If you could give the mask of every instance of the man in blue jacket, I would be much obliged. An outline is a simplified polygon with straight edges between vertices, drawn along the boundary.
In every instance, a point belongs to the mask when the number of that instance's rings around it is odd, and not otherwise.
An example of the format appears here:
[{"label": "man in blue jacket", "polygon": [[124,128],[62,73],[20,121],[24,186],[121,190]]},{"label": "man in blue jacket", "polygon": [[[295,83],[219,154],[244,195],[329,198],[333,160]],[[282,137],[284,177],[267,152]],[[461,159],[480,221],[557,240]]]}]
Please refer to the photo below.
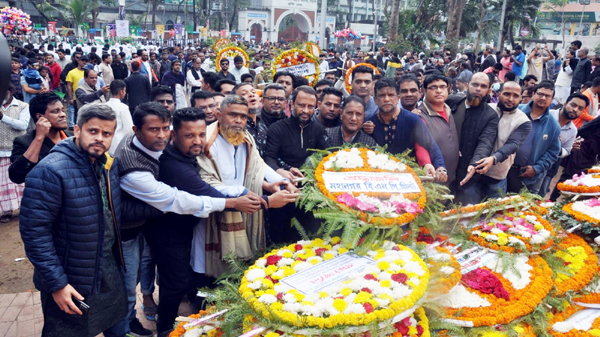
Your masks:
[{"label": "man in blue jacket", "polygon": [[547,170],[551,168],[554,163],[558,158],[559,152],[561,151],[560,134],[561,129],[558,123],[549,113],[549,107],[553,99],[555,91],[553,82],[547,81],[542,81],[533,91],[532,101],[527,104],[523,104],[519,105],[519,109],[527,115],[532,123],[532,128],[527,138],[521,145],[516,153],[514,163],[509,171],[507,178],[507,191],[518,193],[525,185],[530,193],[538,194]]},{"label": "man in blue jacket", "polygon": [[[66,139],[55,146],[51,151],[26,177],[20,217],[20,231],[27,256],[34,266],[34,284],[40,292],[44,321],[42,336],[95,336],[102,332],[107,336],[121,336],[125,335],[126,295],[122,269],[123,261],[120,236],[121,202],[118,167],[107,153],[116,127],[116,116],[109,106],[98,104],[89,104],[81,109],[74,130],[75,137]],[[78,300],[90,306],[86,311]]]}]

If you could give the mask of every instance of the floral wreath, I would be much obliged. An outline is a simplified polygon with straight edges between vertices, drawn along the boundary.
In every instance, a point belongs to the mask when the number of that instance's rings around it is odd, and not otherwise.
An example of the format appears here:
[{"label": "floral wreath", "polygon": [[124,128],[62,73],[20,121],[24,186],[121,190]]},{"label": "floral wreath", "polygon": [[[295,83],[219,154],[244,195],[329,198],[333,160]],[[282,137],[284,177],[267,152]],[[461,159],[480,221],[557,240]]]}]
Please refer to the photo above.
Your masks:
[{"label": "floral wreath", "polygon": [[[516,253],[530,252],[544,250],[551,248],[554,244],[555,231],[549,222],[533,212],[508,212],[505,214],[500,214],[487,221],[481,221],[479,225],[473,228],[468,239],[482,246],[498,251],[504,251],[510,253]],[[510,221],[510,225],[505,223]]]},{"label": "floral wreath", "polygon": [[[224,334],[223,330],[216,326],[209,325],[207,324],[202,326],[198,326],[191,329],[186,330],[185,325],[189,322],[182,322],[177,325],[173,331],[169,333],[168,337],[181,337],[185,335],[187,331],[198,329],[202,329],[203,334],[198,334],[198,336],[203,335],[207,337],[220,337]],[[202,310],[197,314],[193,314],[187,317],[194,320],[208,315],[212,313],[212,312]]]},{"label": "floral wreath", "polygon": [[[600,193],[600,174],[595,173],[588,175],[584,173],[580,175],[575,174],[571,179],[558,183],[557,187],[560,191],[564,191],[576,193],[589,193],[593,194],[596,193]],[[594,180],[597,180],[598,185],[590,186],[586,186],[580,181],[589,177]]]},{"label": "floral wreath", "polygon": [[[549,293],[553,285],[552,278],[552,270],[544,260],[538,256],[533,256],[526,262],[529,267],[529,283],[523,289],[515,289],[510,281],[501,274],[486,268],[480,268],[462,276],[465,282],[464,276],[479,270],[485,270],[488,277],[494,278],[499,281],[494,290],[495,294],[484,288],[480,290],[474,289],[468,289],[469,292],[475,294],[489,302],[491,306],[469,307],[462,307],[456,308],[446,307],[446,318],[472,322],[474,326],[493,326],[497,324],[508,324],[520,317],[527,315],[533,311]],[[503,288],[504,296],[500,295],[495,290],[499,287]],[[459,284],[458,286],[465,287]]]},{"label": "floral wreath", "polygon": [[587,308],[573,304],[569,304],[567,301],[567,306],[564,311],[556,314],[550,314],[548,331],[552,336],[559,337],[582,337],[586,336],[595,337],[600,336],[600,317],[594,320],[591,327],[586,331],[579,330],[569,325],[561,325],[561,323],[576,313]]},{"label": "floral wreath", "polygon": [[316,73],[314,74],[304,76],[309,82],[309,86],[314,86],[319,78],[319,60],[314,56],[310,53],[303,50],[297,49],[296,48],[284,51],[277,57],[273,63],[272,70],[272,76],[274,77],[277,71],[289,67],[307,63],[311,63],[315,64],[315,69]]},{"label": "floral wreath", "polygon": [[[339,236],[325,240],[317,238],[311,241],[301,241],[272,251],[255,262],[244,274],[239,289],[241,296],[253,309],[257,315],[269,320],[278,319],[284,323],[294,327],[334,328],[340,326],[362,326],[391,319],[397,315],[412,308],[425,294],[429,284],[430,275],[425,263],[414,251],[404,246],[386,241],[366,253],[374,262],[342,282],[335,283],[315,294],[305,295],[296,289],[279,281],[284,278],[345,253],[352,253],[342,245]],[[407,291],[389,293],[383,289],[399,287]]]},{"label": "floral wreath", "polygon": [[246,52],[242,48],[235,46],[230,46],[220,50],[217,55],[215,60],[217,73],[221,71],[220,62],[223,58],[228,59],[232,64],[234,56],[241,56],[244,60],[244,66],[249,67],[249,58]]},{"label": "floral wreath", "polygon": [[[314,56],[317,57],[319,57],[321,53],[321,49],[320,48],[317,44],[313,42],[307,41],[304,46],[305,50]],[[316,54],[315,52],[316,50]]]},{"label": "floral wreath", "polygon": [[600,219],[591,216],[580,212],[573,209],[575,205],[583,204],[584,206],[598,208],[600,209],[600,198],[593,198],[585,200],[578,201],[566,204],[562,207],[562,211],[563,211],[580,222],[585,222],[590,224],[596,227],[600,225]]},{"label": "floral wreath", "polygon": [[367,66],[373,69],[376,74],[380,74],[379,70],[374,66],[368,63],[357,63],[359,64],[354,64],[356,65],[352,67],[346,72],[345,81],[345,87],[348,93],[352,93],[351,81],[351,77],[353,72],[356,67],[361,66]]},{"label": "floral wreath", "polygon": [[600,166],[595,166],[591,168],[588,171],[588,173],[600,173]]},{"label": "floral wreath", "polygon": [[[403,225],[412,221],[416,218],[417,214],[422,212],[426,205],[426,194],[421,181],[414,170],[397,159],[385,153],[381,153],[365,148],[354,148],[334,152],[327,156],[320,162],[315,171],[316,185],[323,195],[334,201],[342,211],[354,214],[364,222],[379,226]],[[326,171],[333,172],[379,172],[408,173],[414,178],[421,192],[417,193],[358,192],[328,192],[323,176]],[[383,207],[392,207],[398,212],[397,216],[381,216]],[[394,201],[388,201],[399,195],[404,200]],[[377,202],[378,200],[382,205],[378,207]],[[404,211],[400,215],[398,211]]]},{"label": "floral wreath", "polygon": [[467,218],[475,216],[480,212],[482,214],[489,213],[490,208],[497,206],[503,209],[513,209],[517,207],[522,207],[527,205],[526,201],[521,195],[514,195],[501,198],[489,200],[488,201],[473,205],[468,205],[448,210],[441,213],[442,218],[454,219],[457,218]]},{"label": "floral wreath", "polygon": [[554,281],[558,294],[562,295],[569,291],[579,291],[591,282],[598,270],[598,258],[591,247],[580,236],[573,234],[568,234],[567,238],[559,244],[560,250],[554,252],[554,256],[564,261],[566,267],[573,276],[557,271]]},{"label": "floral wreath", "polygon": [[213,46],[213,50],[214,52],[218,52],[222,49],[226,47],[227,45],[231,43],[231,42],[229,39],[225,38],[221,38],[215,42]]},{"label": "floral wreath", "polygon": [[431,252],[425,260],[429,269],[431,276],[431,282],[428,291],[428,298],[433,299],[438,296],[447,294],[461,281],[461,266],[457,260],[447,248],[437,246],[434,251]]}]

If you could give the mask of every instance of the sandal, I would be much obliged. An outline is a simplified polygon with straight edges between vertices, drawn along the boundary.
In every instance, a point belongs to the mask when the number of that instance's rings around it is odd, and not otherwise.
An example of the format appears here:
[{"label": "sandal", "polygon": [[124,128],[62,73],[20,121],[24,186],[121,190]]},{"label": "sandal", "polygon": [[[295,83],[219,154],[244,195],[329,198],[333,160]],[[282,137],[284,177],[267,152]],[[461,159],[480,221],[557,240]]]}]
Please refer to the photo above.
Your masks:
[{"label": "sandal", "polygon": [[157,309],[156,307],[145,307],[142,303],[142,309],[147,320],[152,321],[156,321]]},{"label": "sandal", "polygon": [[7,223],[11,221],[13,217],[13,215],[11,214],[7,214],[0,216],[0,223]]}]

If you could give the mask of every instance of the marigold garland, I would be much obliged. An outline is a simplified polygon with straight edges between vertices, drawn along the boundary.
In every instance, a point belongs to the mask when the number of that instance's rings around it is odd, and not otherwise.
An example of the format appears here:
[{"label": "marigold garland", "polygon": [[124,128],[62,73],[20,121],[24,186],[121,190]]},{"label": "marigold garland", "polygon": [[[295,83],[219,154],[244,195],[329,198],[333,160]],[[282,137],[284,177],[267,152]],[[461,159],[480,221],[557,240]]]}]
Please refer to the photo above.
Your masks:
[{"label": "marigold garland", "polygon": [[526,206],[525,200],[522,196],[514,195],[500,198],[473,205],[469,205],[445,211],[441,213],[441,217],[447,217],[453,215],[458,214],[462,215],[466,217],[474,215],[478,213],[483,209],[487,208],[492,204],[506,205],[506,209],[514,209],[513,202],[517,202],[521,206]]},{"label": "marigold garland", "polygon": [[[600,225],[600,219],[595,218],[583,213],[573,210],[573,208],[574,203],[575,202],[566,204],[562,207],[562,211],[563,211],[568,214],[574,218],[578,221],[583,222],[587,222],[591,224],[596,226]],[[581,202],[583,201],[578,201]]]},{"label": "marigold garland", "polygon": [[[279,279],[293,275],[302,263],[318,264],[322,261],[334,258],[335,254],[342,254],[349,251],[340,245],[340,238],[335,237],[330,240],[317,239],[310,241],[302,241],[272,251],[258,260],[245,272],[240,285],[239,292],[242,296],[258,314],[267,319],[275,317],[287,324],[297,327],[306,327],[331,328],[344,325],[359,326],[387,320],[412,307],[426,292],[430,279],[430,275],[424,262],[416,253],[407,247],[386,241],[384,247],[367,253],[377,262],[376,267],[384,271],[394,266],[406,266],[406,273],[391,274],[391,279],[384,277],[387,272],[365,274],[363,282],[372,286],[375,280],[383,288],[391,286],[391,282],[403,283],[411,289],[410,294],[396,300],[387,294],[373,296],[368,287],[355,292],[346,287],[341,290],[342,298],[334,297],[332,306],[325,310],[335,314],[327,316],[302,315],[284,310],[284,302],[289,305],[291,298],[296,300],[290,303],[300,303],[306,306],[314,306],[316,302],[309,302],[297,289],[286,290],[285,294],[275,289],[280,286]],[[354,295],[352,304],[362,303],[366,313],[342,313],[349,304],[345,300]],[[388,254],[395,255],[392,251],[409,253],[411,257],[408,261],[395,260],[391,263],[384,259]],[[331,295],[321,291],[318,298],[329,299]],[[418,268],[422,273],[411,272],[412,268]],[[384,307],[378,303],[382,301],[389,303]],[[285,264],[292,261],[291,267]],[[279,290],[286,289],[287,285]]]},{"label": "marigold garland", "polygon": [[[513,237],[523,242],[527,251],[531,252],[549,249],[554,245],[554,239],[555,233],[551,224],[536,213],[530,212],[523,212],[524,215],[531,215],[536,217],[537,221],[541,223],[544,229],[551,233],[551,237],[543,244],[534,246],[528,242],[531,239],[515,234],[508,234],[508,237]],[[487,241],[484,237],[472,234],[475,231],[481,231],[482,226],[480,225],[473,228],[469,237],[470,240],[480,245],[497,251],[501,250],[510,253],[520,253],[524,252],[521,248],[504,245],[500,245],[494,242]]]},{"label": "marigold garland", "polygon": [[566,308],[563,312],[557,313],[553,315],[549,318],[549,324],[550,326],[549,331],[552,336],[559,337],[600,337],[600,317],[595,319],[590,329],[586,331],[576,330],[578,329],[572,329],[565,333],[557,331],[553,329],[554,324],[565,321],[574,314],[579,311],[587,309],[587,308],[573,304],[567,304]]},{"label": "marigold garland", "polygon": [[[188,322],[182,322],[177,325],[173,331],[169,333],[168,337],[183,337],[186,332],[184,326]],[[220,337],[223,335],[223,331],[220,328],[216,327],[207,333],[207,337]],[[200,318],[208,315],[214,313],[207,310],[202,310],[197,314],[193,314],[187,317],[194,319]]]},{"label": "marigold garland", "polygon": [[319,68],[319,60],[315,56],[310,53],[303,50],[294,48],[283,52],[278,56],[273,63],[272,70],[272,76],[274,76],[278,70],[283,70],[288,67],[306,63],[311,63],[315,64],[315,69],[316,73],[314,75],[310,75],[304,76],[309,82],[309,86],[314,86],[318,80],[320,75]]},{"label": "marigold garland", "polygon": [[[316,186],[324,195],[332,200],[344,211],[352,213],[358,216],[361,220],[375,225],[382,226],[402,225],[411,222],[416,218],[417,214],[406,213],[402,214],[395,218],[388,218],[376,216],[371,216],[367,213],[352,209],[337,201],[337,196],[342,193],[333,193],[329,192],[325,185],[323,174],[326,171],[324,167],[325,163],[331,158],[341,151],[350,151],[349,149],[334,152],[327,156],[320,162],[315,171]],[[403,173],[408,173],[413,176],[419,187],[422,193],[405,193],[404,197],[411,200],[417,200],[418,207],[422,210],[425,208],[427,200],[425,190],[417,174],[408,165]],[[367,151],[373,151],[365,148],[359,148],[364,166],[357,169],[341,169],[340,172],[392,172],[387,170],[372,168],[369,164],[367,156]],[[352,192],[353,195],[361,194],[382,199],[389,198],[393,193],[367,192]],[[401,161],[389,155],[389,159],[401,163]]]},{"label": "marigold garland", "polygon": [[[599,261],[592,248],[587,243],[587,242],[577,235],[573,234],[568,234],[567,238],[558,245],[566,251],[558,251],[553,254],[563,256],[566,254],[574,254],[567,249],[577,247],[582,247],[585,255],[586,255],[585,260],[577,262],[579,269],[574,271],[574,276],[563,275],[560,279],[555,277],[555,286],[559,295],[565,294],[568,291],[579,291],[592,281],[598,269],[598,263]],[[569,261],[564,261],[571,266],[575,264],[575,263]]]},{"label": "marigold garland", "polygon": [[[313,55],[313,56],[318,57],[321,55],[321,50],[319,46],[315,43],[308,41],[304,43],[304,46],[306,51]],[[316,53],[314,52],[315,50],[316,52]]]},{"label": "marigold garland", "polygon": [[222,38],[218,40],[217,40],[213,46],[213,51],[218,53],[221,49],[225,48],[227,45],[231,43],[232,42],[228,39],[226,38]]},{"label": "marigold garland", "polygon": [[[435,248],[438,253],[451,257],[447,260],[437,261],[430,257],[425,260],[427,264],[431,275],[431,281],[429,286],[428,295],[429,298],[434,298],[438,296],[446,294],[460,282],[462,274],[461,273],[461,266],[457,260],[447,248],[439,246]],[[449,275],[442,272],[442,268],[446,268],[449,267],[455,270]]]},{"label": "marigold garland", "polygon": [[373,69],[375,73],[376,74],[380,74],[379,70],[374,66],[368,63],[359,63],[347,70],[345,78],[345,87],[348,93],[352,94],[352,88],[350,78],[352,75],[352,73],[356,67],[361,66],[366,66]]},{"label": "marigold garland", "polygon": [[493,294],[486,294],[477,290],[469,289],[469,291],[474,293],[490,302],[491,306],[476,308],[462,307],[464,308],[446,308],[447,318],[473,322],[474,326],[492,326],[498,324],[507,324],[518,318],[526,315],[532,312],[535,308],[546,296],[550,291],[552,287],[552,271],[546,262],[540,256],[534,256],[529,259],[528,264],[533,267],[530,271],[530,282],[528,286],[520,290],[516,290],[509,281],[500,274],[492,271],[492,273],[496,275],[510,295],[510,300],[495,297]]},{"label": "marigold garland", "polygon": [[600,173],[600,166],[595,166],[591,168],[588,171],[588,173]]},{"label": "marigold garland", "polygon": [[229,59],[230,57],[241,56],[244,60],[244,66],[249,67],[249,58],[246,52],[242,48],[235,46],[230,46],[219,50],[215,60],[216,68],[217,72],[221,72],[220,62],[223,57]]},{"label": "marigold garland", "polygon": [[597,185],[591,186],[587,186],[580,182],[580,180],[585,179],[589,176],[584,173],[580,175],[574,175],[572,179],[567,180],[563,182],[558,183],[557,187],[560,191],[564,191],[576,193],[588,193],[592,194],[600,192],[600,180],[597,178],[600,178],[600,175],[594,174],[591,175],[591,178],[597,180],[593,182],[598,184]]}]

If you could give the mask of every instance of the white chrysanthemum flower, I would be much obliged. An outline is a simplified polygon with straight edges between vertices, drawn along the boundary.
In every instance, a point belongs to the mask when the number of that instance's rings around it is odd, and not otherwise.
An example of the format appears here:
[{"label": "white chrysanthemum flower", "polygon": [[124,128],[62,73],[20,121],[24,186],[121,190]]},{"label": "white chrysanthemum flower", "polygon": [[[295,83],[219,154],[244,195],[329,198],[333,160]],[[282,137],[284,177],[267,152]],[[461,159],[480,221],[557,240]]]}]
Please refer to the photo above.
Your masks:
[{"label": "white chrysanthemum flower", "polygon": [[484,238],[488,241],[497,241],[498,239],[499,238],[495,235],[489,235]]},{"label": "white chrysanthemum flower", "polygon": [[311,263],[315,263],[312,261],[316,261],[317,263],[317,264],[323,261],[322,257],[314,256],[309,258],[308,257],[307,262]]},{"label": "white chrysanthemum flower", "polygon": [[414,261],[409,261],[405,263],[404,268],[409,272],[413,272],[420,276],[422,276],[425,272],[422,267],[418,262]]},{"label": "white chrysanthemum flower", "polygon": [[274,290],[278,293],[286,293],[293,288],[285,284],[281,283],[277,283],[275,284],[274,285]]},{"label": "white chrysanthemum flower", "polygon": [[471,308],[488,307],[492,304],[486,299],[479,296],[478,294],[470,292],[461,284],[458,284],[446,295],[440,299],[438,303],[444,307],[455,308]]},{"label": "white chrysanthemum flower", "polygon": [[288,249],[282,249],[278,251],[277,254],[278,256],[282,256],[286,253],[293,253]]},{"label": "white chrysanthemum flower", "polygon": [[301,312],[302,310],[302,306],[300,303],[294,302],[296,303],[285,303],[282,308],[283,311],[285,311],[297,314]]},{"label": "white chrysanthemum flower", "polygon": [[282,267],[287,266],[292,264],[295,260],[291,258],[282,258],[277,264],[278,267]]},{"label": "white chrysanthemum flower", "polygon": [[491,231],[491,233],[496,234],[503,233],[503,231],[497,228],[492,228]]},{"label": "white chrysanthemum flower", "polygon": [[183,337],[201,337],[204,332],[203,333],[203,329],[196,327],[186,331],[182,336]]},{"label": "white chrysanthemum flower", "polygon": [[248,284],[248,286],[250,289],[257,290],[261,288],[262,286],[262,280],[264,279],[260,278],[262,279],[258,279],[253,282]]},{"label": "white chrysanthemum flower", "polygon": [[553,323],[552,329],[560,333],[566,333],[570,331],[575,328],[572,322],[558,322],[554,324]]},{"label": "white chrysanthemum flower", "polygon": [[249,270],[246,274],[246,279],[250,282],[252,282],[259,278],[263,278],[267,275],[266,274],[264,270],[259,268]]},{"label": "white chrysanthemum flower", "polygon": [[271,304],[277,302],[277,297],[273,295],[268,294],[264,294],[258,298],[258,301],[267,304]]},{"label": "white chrysanthemum flower", "polygon": [[366,312],[363,305],[362,304],[350,303],[349,303],[343,313],[346,314],[366,314]]},{"label": "white chrysanthemum flower", "polygon": [[455,270],[454,268],[447,266],[443,266],[445,267],[440,268],[440,272],[446,275],[451,275]]},{"label": "white chrysanthemum flower", "polygon": [[[384,241],[384,243],[382,245],[382,249],[386,250],[386,252],[392,249],[396,246],[396,244],[390,241]],[[397,195],[392,195],[392,197],[390,199],[396,196]]]},{"label": "white chrysanthemum flower", "polygon": [[265,268],[266,266],[267,260],[263,258],[256,260],[255,264],[260,267]]},{"label": "white chrysanthemum flower", "polygon": [[296,272],[299,272],[307,269],[313,266],[311,263],[307,262],[301,262],[292,267],[295,271],[296,269]]},{"label": "white chrysanthemum flower", "polygon": [[533,235],[530,240],[531,244],[541,244],[545,242],[546,240],[547,239],[540,235]]},{"label": "white chrysanthemum flower", "polygon": [[289,293],[288,293],[283,296],[283,300],[288,303],[296,303],[297,301],[294,295]]}]

